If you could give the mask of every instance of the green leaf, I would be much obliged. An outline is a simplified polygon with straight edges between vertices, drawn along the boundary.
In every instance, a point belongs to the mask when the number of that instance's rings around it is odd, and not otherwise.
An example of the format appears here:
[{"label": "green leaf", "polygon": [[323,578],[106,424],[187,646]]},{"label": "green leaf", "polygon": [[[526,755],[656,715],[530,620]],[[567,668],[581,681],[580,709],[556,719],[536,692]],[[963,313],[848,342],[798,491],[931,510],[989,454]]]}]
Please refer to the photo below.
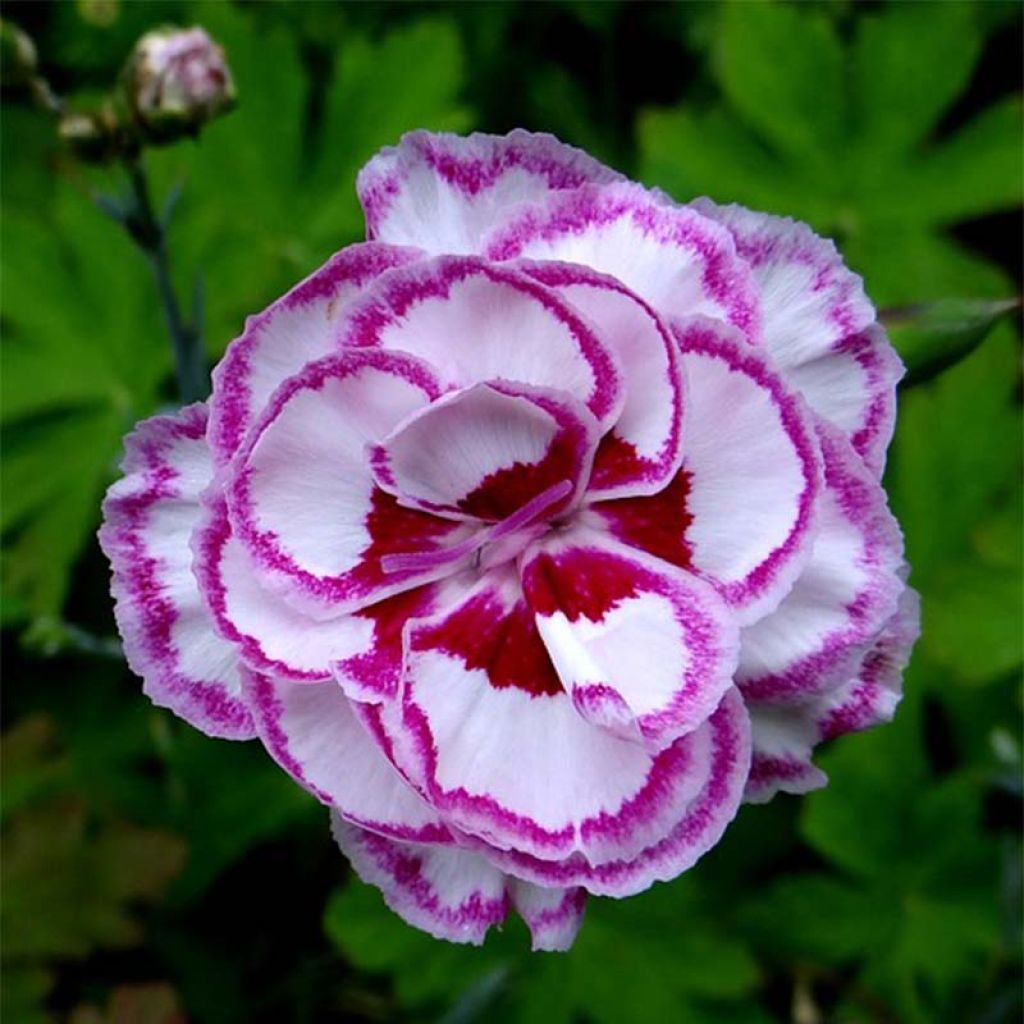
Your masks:
[{"label": "green leaf", "polygon": [[868,898],[862,889],[842,879],[830,876],[809,873],[781,879],[762,894],[756,894],[741,912],[741,922],[760,947],[766,949],[773,958],[840,964],[856,960],[876,947],[888,931],[889,908]]},{"label": "green leaf", "polygon": [[598,1022],[695,1020],[727,1020],[730,1009],[753,990],[760,974],[746,947],[717,926],[718,910],[701,898],[699,884],[685,877],[627,901],[591,899],[584,927],[568,954],[530,955],[529,940],[520,921],[510,921],[501,932],[492,932],[482,949],[440,943],[409,927],[384,907],[378,893],[355,881],[332,896],[323,921],[329,938],[359,969],[390,974],[400,1003],[410,1008],[448,1003],[466,997],[470,1003],[482,984],[502,990],[495,978],[508,977],[508,987],[501,995],[502,1013],[512,1021],[530,1022],[542,1011],[544,1020],[569,1022],[580,1017]]},{"label": "green leaf", "polygon": [[996,322],[1004,315],[1020,308],[1020,300],[984,300],[947,299],[882,312],[882,321],[888,328],[899,327],[899,351],[908,370],[901,387],[909,388],[933,378],[971,353],[988,336]]},{"label": "green leaf", "polygon": [[175,802],[169,818],[188,841],[191,854],[187,867],[175,884],[173,897],[183,904],[195,899],[223,871],[256,844],[289,830],[311,825],[326,828],[326,815],[321,806],[282,771],[258,744],[227,743],[210,739],[189,728],[170,723],[167,756]]},{"label": "green leaf", "polygon": [[973,560],[937,567],[928,583],[932,599],[924,602],[923,613],[924,628],[921,642],[935,661],[952,669],[960,680],[972,683],[987,683],[1017,669],[1024,661],[1024,637],[1021,630],[1024,617],[1020,566],[1010,569],[997,567]]},{"label": "green leaf", "polygon": [[1024,110],[1020,97],[1012,96],[994,104],[958,131],[953,137],[936,144],[919,156],[888,170],[869,197],[875,218],[944,225],[994,212],[1015,209],[1024,200],[1024,152],[1017,143],[1024,128]]},{"label": "green leaf", "polygon": [[185,850],[179,839],[162,831],[141,829],[121,822],[91,831],[85,807],[74,801],[63,801],[18,815],[11,822],[5,840],[5,855],[0,869],[5,896],[0,912],[5,939],[3,956],[24,958],[83,957],[96,947],[130,947],[141,940],[140,928],[129,908],[136,901],[154,899],[181,868]]},{"label": "green leaf", "polygon": [[20,719],[4,732],[0,753],[0,768],[4,781],[4,794],[2,804],[2,820],[6,819],[26,806],[53,792],[66,782],[67,764],[55,754],[56,728],[50,716],[40,713]]},{"label": "green leaf", "polygon": [[68,590],[69,572],[86,538],[96,527],[103,487],[110,475],[123,430],[122,417],[112,409],[97,409],[52,420],[45,429],[36,430],[34,424],[13,425],[3,431],[4,456],[0,469],[5,494],[15,496],[5,514],[16,527],[4,553],[3,584],[5,592],[24,602],[24,609],[38,620],[58,615]]},{"label": "green leaf", "polygon": [[832,206],[830,198],[816,193],[813,182],[799,168],[795,171],[769,151],[726,111],[717,110],[701,113],[684,108],[672,110],[650,110],[641,113],[637,128],[641,158],[640,176],[646,183],[660,187],[681,200],[707,194],[722,202],[739,202],[756,209],[785,211],[813,223],[827,222]]},{"label": "green leaf", "polygon": [[832,150],[841,143],[847,122],[846,99],[843,87],[843,53],[831,21],[820,11],[758,0],[743,4],[725,4],[720,8],[722,21],[714,59],[721,87],[739,114],[759,133],[796,161],[809,159],[817,165],[828,164]]},{"label": "green leaf", "polygon": [[54,1018],[45,1010],[45,1001],[54,985],[53,973],[41,967],[28,967],[16,965],[5,965],[3,983],[0,987],[0,1017],[7,1021],[13,1021],[19,1024],[52,1024]]},{"label": "green leaf", "polygon": [[[898,3],[866,12],[860,20],[850,59],[858,122],[858,149],[867,157],[864,170],[885,173],[885,162],[913,150],[964,88],[980,51],[981,39],[970,4],[951,1],[941,2]],[[941,75],[921,72],[941,67]]]}]

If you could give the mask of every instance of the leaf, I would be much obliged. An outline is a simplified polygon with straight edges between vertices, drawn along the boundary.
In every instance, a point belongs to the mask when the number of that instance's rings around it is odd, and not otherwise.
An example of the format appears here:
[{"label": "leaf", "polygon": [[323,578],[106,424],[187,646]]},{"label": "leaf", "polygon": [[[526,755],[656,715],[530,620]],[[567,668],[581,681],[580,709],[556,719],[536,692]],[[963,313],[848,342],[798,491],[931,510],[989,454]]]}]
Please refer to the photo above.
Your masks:
[{"label": "leaf", "polygon": [[641,113],[637,127],[641,157],[641,177],[647,184],[659,186],[681,200],[707,194],[722,202],[739,202],[756,209],[784,211],[813,223],[828,223],[834,203],[816,192],[815,181],[800,168],[792,169],[723,109],[700,113],[684,108],[672,110],[649,110]]},{"label": "leaf", "polygon": [[[514,1021],[535,1021],[542,1008],[544,1020],[569,1022],[580,1017],[598,1022],[692,1020],[728,1020],[728,1009],[751,992],[759,977],[756,965],[744,946],[717,927],[713,909],[701,901],[698,882],[685,877],[624,902],[591,898],[584,927],[570,952],[561,955],[532,955],[522,923],[511,920],[478,950],[439,942],[409,927],[384,907],[379,894],[355,881],[331,896],[323,923],[330,939],[359,969],[390,974],[400,1002],[410,1009],[465,999],[470,1007],[483,990],[501,996],[502,1014]],[[507,990],[502,991],[498,978],[508,977]]]},{"label": "leaf", "polygon": [[173,723],[167,755],[176,802],[169,819],[187,839],[192,857],[175,886],[173,897],[183,904],[195,899],[223,871],[257,843],[314,820],[319,825],[325,817],[319,804],[276,766],[259,744],[231,743],[216,741]]},{"label": "leaf", "polygon": [[0,987],[0,1018],[20,1024],[52,1024],[53,1018],[45,1009],[45,1001],[54,984],[53,974],[45,968],[5,965],[3,983]]},{"label": "leaf", "polygon": [[[720,4],[713,66],[723,105],[703,115],[683,105],[670,112],[643,112],[638,130],[641,177],[684,201],[698,193],[805,220],[824,235],[837,237],[850,265],[866,276],[869,294],[879,303],[904,303],[956,294],[992,295],[989,289],[972,293],[961,278],[939,281],[956,256],[975,270],[985,262],[969,256],[937,233],[952,221],[1010,208],[1024,199],[1024,150],[1020,148],[1021,104],[1016,96],[1004,98],[950,136],[934,138],[932,132],[974,70],[985,26],[991,31],[993,20],[980,18],[977,5],[957,3],[894,4],[854,19],[850,41],[842,42],[824,12],[813,4]],[[935,83],[934,67],[942,65],[942,83]]]},{"label": "leaf", "polygon": [[1024,619],[1020,566],[1009,570],[974,561],[966,561],[937,568],[928,585],[933,598],[924,604],[924,627],[922,643],[935,661],[951,668],[960,680],[981,685],[1015,670],[1024,662],[1024,641],[1021,624]]},{"label": "leaf", "polygon": [[185,850],[180,840],[162,831],[142,829],[123,823],[104,826],[91,833],[86,809],[77,801],[63,801],[19,815],[10,822],[5,841],[5,855],[0,869],[5,896],[0,914],[3,920],[4,956],[26,958],[83,957],[96,947],[129,947],[141,941],[141,931],[128,906],[138,900],[153,900],[181,868]]},{"label": "leaf", "polygon": [[122,435],[135,417],[152,410],[157,388],[169,368],[169,357],[156,314],[154,294],[142,260],[88,201],[64,188],[51,208],[49,222],[29,219],[9,226],[5,236],[4,269],[5,276],[4,371],[2,376],[3,452],[0,474],[5,495],[3,592],[35,619],[58,616],[67,592],[69,572],[85,540],[97,524],[99,498],[112,472]]},{"label": "leaf", "polygon": [[785,960],[808,960],[828,964],[843,964],[857,959],[874,949],[887,933],[890,905],[873,902],[860,888],[840,878],[820,874],[808,873],[781,879],[762,894],[756,894],[741,912],[741,922],[758,944],[774,958]]},{"label": "leaf", "polygon": [[[861,736],[846,738],[821,759],[831,784],[805,799],[801,823],[808,842],[840,870],[838,879],[827,882],[796,879],[780,884],[751,914],[751,923],[762,928],[771,913],[788,924],[781,941],[802,959],[861,960],[860,981],[912,1021],[957,1020],[944,1012],[957,994],[974,986],[980,965],[1000,948],[999,915],[992,890],[997,854],[994,843],[980,831],[981,794],[976,781],[960,774],[934,782],[921,757],[919,699],[915,685],[892,726]],[[832,933],[826,936],[814,910],[798,911],[802,891],[809,907],[831,914]]]},{"label": "leaf", "polygon": [[[346,32],[326,96],[325,129],[315,164],[304,131],[308,85],[294,36],[283,22],[275,26],[229,4],[192,4],[195,17],[226,48],[240,96],[238,111],[208,127],[196,145],[181,145],[146,155],[157,201],[184,184],[169,244],[179,297],[188,294],[199,272],[206,283],[207,349],[217,356],[248,315],[259,311],[339,248],[361,237],[362,225],[354,189],[355,171],[376,149],[414,127],[461,128],[469,122],[458,98],[463,76],[462,46],[452,24],[442,19],[420,19],[373,42],[357,31]],[[58,179],[37,170],[54,202],[34,202],[32,215],[11,214],[5,222],[4,277],[4,371],[2,379],[4,522],[4,617],[53,621],[63,609],[72,566],[97,524],[102,490],[113,476],[121,438],[136,420],[154,412],[171,368],[170,348],[146,264],[116,225],[94,208],[81,183]],[[115,194],[125,189],[117,168],[94,175],[98,190]],[[90,28],[112,46],[141,15],[136,12],[112,32]],[[18,172],[18,193],[33,194],[34,184]]]},{"label": "leaf", "polygon": [[[964,89],[980,52],[981,38],[969,4],[951,1],[942,3],[893,4],[882,10],[872,10],[861,17],[851,55],[853,95],[857,96],[860,152],[871,155],[864,169],[882,168],[878,163],[909,153],[923,140],[944,111]],[[917,69],[942,68],[942,75],[916,73]]]},{"label": "leaf", "polygon": [[830,152],[842,139],[846,123],[846,98],[843,88],[843,53],[831,22],[823,12],[761,1],[752,3],[723,5],[714,62],[719,82],[735,109],[762,135],[791,158],[819,164],[828,163]]},{"label": "leaf", "polygon": [[1006,314],[1020,308],[1020,300],[986,300],[947,299],[883,311],[881,318],[886,327],[899,327],[899,350],[908,371],[901,384],[903,388],[909,388],[933,378],[971,353],[986,338],[997,321]]},{"label": "leaf", "polygon": [[5,731],[0,749],[0,769],[4,782],[4,796],[0,810],[4,821],[28,805],[51,793],[66,782],[67,764],[55,753],[56,728],[52,718],[43,712],[19,719]]}]

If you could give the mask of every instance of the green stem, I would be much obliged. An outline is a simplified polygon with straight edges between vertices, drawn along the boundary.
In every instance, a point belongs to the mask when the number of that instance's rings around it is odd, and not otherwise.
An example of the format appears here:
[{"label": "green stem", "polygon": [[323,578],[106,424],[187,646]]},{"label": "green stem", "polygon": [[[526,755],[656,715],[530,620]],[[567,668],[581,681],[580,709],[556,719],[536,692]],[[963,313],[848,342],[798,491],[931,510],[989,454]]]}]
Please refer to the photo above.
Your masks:
[{"label": "green stem", "polygon": [[155,214],[151,198],[148,180],[142,162],[133,158],[125,163],[132,190],[133,207],[124,225],[149,262],[155,281],[174,355],[179,392],[183,402],[188,403],[207,397],[208,385],[202,340],[196,325],[187,322],[183,315],[175,293],[171,276],[168,252],[166,227]]}]

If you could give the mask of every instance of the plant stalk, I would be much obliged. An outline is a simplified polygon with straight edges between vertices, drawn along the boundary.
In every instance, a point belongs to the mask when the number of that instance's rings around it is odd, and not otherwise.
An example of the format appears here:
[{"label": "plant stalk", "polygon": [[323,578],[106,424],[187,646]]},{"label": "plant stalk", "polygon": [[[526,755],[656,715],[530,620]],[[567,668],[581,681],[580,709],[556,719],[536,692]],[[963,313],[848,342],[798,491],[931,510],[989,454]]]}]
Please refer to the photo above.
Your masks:
[{"label": "plant stalk", "polygon": [[184,316],[175,293],[170,270],[166,226],[155,214],[147,176],[140,159],[128,159],[125,164],[132,191],[132,208],[125,220],[125,227],[147,259],[152,271],[174,355],[177,380],[181,400],[187,404],[207,397],[208,385],[201,334],[196,324],[188,322]]}]

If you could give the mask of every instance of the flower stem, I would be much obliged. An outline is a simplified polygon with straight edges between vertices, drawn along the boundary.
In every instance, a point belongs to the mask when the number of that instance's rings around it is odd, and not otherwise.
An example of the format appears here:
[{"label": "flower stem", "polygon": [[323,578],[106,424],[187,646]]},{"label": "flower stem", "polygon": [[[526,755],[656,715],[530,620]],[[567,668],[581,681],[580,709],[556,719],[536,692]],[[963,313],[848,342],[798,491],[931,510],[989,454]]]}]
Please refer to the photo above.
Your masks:
[{"label": "flower stem", "polygon": [[188,322],[183,314],[175,293],[171,276],[168,252],[166,224],[155,215],[148,180],[142,162],[138,158],[125,160],[125,165],[132,191],[132,205],[124,219],[124,226],[147,259],[153,273],[173,351],[180,397],[186,404],[206,397],[208,385],[201,334],[197,324]]}]

